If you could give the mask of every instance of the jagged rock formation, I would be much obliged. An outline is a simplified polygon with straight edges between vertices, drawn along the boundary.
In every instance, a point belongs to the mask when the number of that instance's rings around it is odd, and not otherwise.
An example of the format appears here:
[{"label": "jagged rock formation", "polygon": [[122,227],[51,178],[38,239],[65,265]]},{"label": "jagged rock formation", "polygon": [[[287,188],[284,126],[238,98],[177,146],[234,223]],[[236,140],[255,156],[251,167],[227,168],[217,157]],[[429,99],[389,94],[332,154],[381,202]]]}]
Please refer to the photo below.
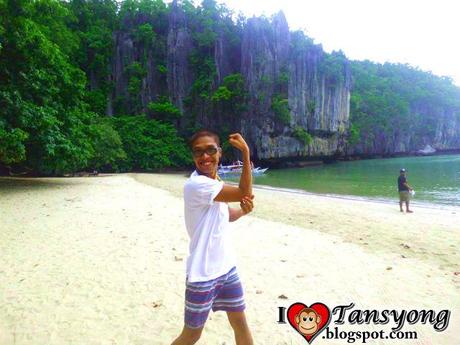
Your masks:
[{"label": "jagged rock formation", "polygon": [[455,148],[460,148],[460,118],[458,112],[451,109],[446,110],[441,110],[438,116],[440,120],[437,125],[434,140],[429,140],[432,138],[427,138],[426,142],[432,146],[438,150],[449,150]]},{"label": "jagged rock formation", "polygon": [[[206,48],[208,61],[202,63],[214,66],[207,77],[212,81],[207,84],[199,84],[206,75],[192,59],[204,47],[196,42],[196,24],[177,3],[173,1],[164,35],[164,53],[159,47],[137,39],[129,29],[144,23],[156,24],[145,16],[138,18],[132,23],[125,23],[124,30],[114,33],[115,47],[112,68],[113,93],[109,100],[109,115],[120,99],[127,99],[123,107],[133,113],[143,111],[148,113],[148,104],[166,96],[182,113],[182,118],[175,123],[181,132],[204,126],[228,132],[237,130],[242,132],[250,145],[255,159],[264,160],[303,159],[311,157],[387,154],[416,151],[428,144],[438,150],[460,148],[460,121],[456,110],[444,109],[435,109],[437,121],[433,133],[425,137],[412,136],[409,129],[396,127],[390,134],[382,132],[373,133],[372,139],[351,145],[347,143],[350,125],[350,96],[352,85],[350,62],[342,55],[326,54],[321,47],[300,32],[290,32],[285,16],[281,12],[269,19],[264,17],[248,19],[236,37],[230,37],[228,31],[218,27],[211,47]],[[247,93],[244,110],[231,114],[213,100],[213,94],[224,82],[224,78],[237,72],[243,76]],[[139,61],[145,73],[138,73],[141,80],[139,94],[130,93],[131,64]],[[433,110],[414,106],[410,112],[422,114],[429,112],[433,118]],[[133,98],[139,97],[141,110],[135,108]],[[163,72],[158,68],[165,65]]]},{"label": "jagged rock formation", "polygon": [[167,79],[168,89],[171,100],[179,109],[184,114],[184,99],[188,96],[193,80],[193,73],[189,66],[188,58],[193,48],[193,43],[190,31],[187,27],[184,13],[178,8],[175,2],[170,15],[169,24],[169,30],[167,40]]},{"label": "jagged rock formation", "polygon": [[347,145],[345,151],[346,155],[371,156],[416,153],[428,146],[433,148],[437,151],[454,151],[460,149],[460,119],[458,109],[446,107],[434,107],[430,104],[412,104],[409,111],[412,121],[407,125],[402,125],[395,122],[389,133],[384,131],[374,131],[370,134],[373,140],[367,140],[366,135],[364,140],[354,145]]},{"label": "jagged rock formation", "polygon": [[[302,35],[297,34],[292,40],[284,14],[280,12],[273,19],[271,23],[265,18],[253,18],[248,21],[243,34],[242,47],[242,73],[246,79],[250,95],[249,110],[242,119],[242,130],[255,146],[258,158],[263,159],[291,157],[322,156],[334,155],[343,149],[343,140],[347,129],[349,117],[350,83],[351,74],[346,62],[343,64],[341,74],[334,79],[329,79],[321,68],[325,55],[321,47],[308,42]],[[291,117],[288,123],[280,123],[273,112],[272,105],[274,97],[284,94],[287,98]],[[294,128],[303,129],[312,136],[312,142],[308,145],[292,136]],[[286,85],[281,85],[280,76],[286,72],[287,80]]]}]

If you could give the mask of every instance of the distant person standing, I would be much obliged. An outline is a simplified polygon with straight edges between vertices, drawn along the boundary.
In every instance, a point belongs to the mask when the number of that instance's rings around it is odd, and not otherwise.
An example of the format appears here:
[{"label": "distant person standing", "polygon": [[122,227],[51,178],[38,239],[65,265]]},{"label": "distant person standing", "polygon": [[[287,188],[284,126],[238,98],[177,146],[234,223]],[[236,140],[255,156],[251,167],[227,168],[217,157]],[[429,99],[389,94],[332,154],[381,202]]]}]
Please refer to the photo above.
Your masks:
[{"label": "distant person standing", "polygon": [[410,191],[413,191],[412,187],[408,184],[406,176],[406,171],[403,167],[401,170],[400,168],[400,175],[398,178],[398,187],[399,195],[400,203],[399,201],[400,208],[400,212],[404,212],[403,207],[403,202],[405,202],[406,208],[406,212],[408,213],[412,213],[413,211],[409,209],[410,195]]}]

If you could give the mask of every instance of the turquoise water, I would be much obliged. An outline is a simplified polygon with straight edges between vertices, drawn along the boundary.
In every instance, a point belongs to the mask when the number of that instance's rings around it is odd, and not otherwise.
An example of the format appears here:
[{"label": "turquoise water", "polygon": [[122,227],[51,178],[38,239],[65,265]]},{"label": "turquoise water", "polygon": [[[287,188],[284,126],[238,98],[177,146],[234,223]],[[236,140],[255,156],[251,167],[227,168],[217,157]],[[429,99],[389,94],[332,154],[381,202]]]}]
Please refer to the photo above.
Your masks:
[{"label": "turquoise water", "polygon": [[416,192],[413,202],[426,202],[438,204],[460,206],[460,155],[444,155],[442,156],[408,157],[341,162],[312,167],[272,170],[268,170],[265,176],[255,177],[254,184],[303,190],[316,193],[347,195],[395,200],[398,196],[397,191],[397,179],[399,175],[399,169],[403,167],[407,170],[407,180]]}]

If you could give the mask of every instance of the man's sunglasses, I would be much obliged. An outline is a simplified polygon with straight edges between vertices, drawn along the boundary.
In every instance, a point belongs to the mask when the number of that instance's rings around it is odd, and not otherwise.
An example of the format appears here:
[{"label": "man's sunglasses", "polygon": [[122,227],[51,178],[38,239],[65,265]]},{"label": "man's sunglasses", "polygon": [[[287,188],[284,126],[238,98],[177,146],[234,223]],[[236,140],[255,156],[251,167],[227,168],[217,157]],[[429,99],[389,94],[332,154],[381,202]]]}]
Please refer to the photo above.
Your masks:
[{"label": "man's sunglasses", "polygon": [[217,153],[219,149],[220,148],[214,147],[208,147],[205,149],[194,149],[192,150],[192,154],[195,158],[199,158],[200,157],[205,153],[211,156]]}]

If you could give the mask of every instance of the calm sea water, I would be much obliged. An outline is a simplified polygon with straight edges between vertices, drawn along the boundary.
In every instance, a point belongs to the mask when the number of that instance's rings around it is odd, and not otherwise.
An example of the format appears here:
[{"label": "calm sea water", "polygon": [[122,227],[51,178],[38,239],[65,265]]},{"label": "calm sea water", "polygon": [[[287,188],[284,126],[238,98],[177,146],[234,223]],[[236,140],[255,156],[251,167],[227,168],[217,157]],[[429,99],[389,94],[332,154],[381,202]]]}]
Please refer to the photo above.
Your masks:
[{"label": "calm sea water", "polygon": [[341,162],[314,167],[273,170],[267,171],[266,175],[255,178],[254,183],[262,185],[303,190],[316,193],[348,195],[388,200],[394,200],[398,197],[397,190],[397,180],[400,168],[406,168],[408,181],[417,193],[412,201],[417,202],[460,206],[460,155],[445,155],[441,156],[409,157]]}]

